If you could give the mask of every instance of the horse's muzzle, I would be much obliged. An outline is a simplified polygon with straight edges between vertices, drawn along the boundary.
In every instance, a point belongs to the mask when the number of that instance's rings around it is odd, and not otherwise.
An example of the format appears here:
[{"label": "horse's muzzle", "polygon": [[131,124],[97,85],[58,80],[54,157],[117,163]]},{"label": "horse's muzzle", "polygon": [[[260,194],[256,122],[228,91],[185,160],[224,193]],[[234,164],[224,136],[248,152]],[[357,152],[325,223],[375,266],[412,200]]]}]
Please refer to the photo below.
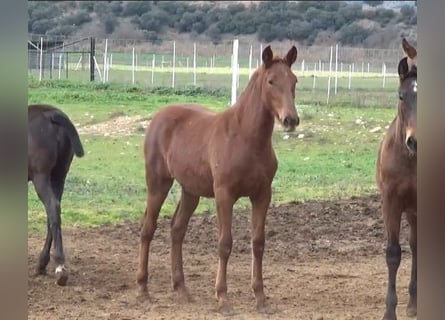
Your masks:
[{"label": "horse's muzzle", "polygon": [[294,118],[295,117],[291,117],[287,116],[288,117],[285,117],[282,123],[286,131],[289,132],[294,131],[295,129],[299,124],[299,118],[298,116]]}]

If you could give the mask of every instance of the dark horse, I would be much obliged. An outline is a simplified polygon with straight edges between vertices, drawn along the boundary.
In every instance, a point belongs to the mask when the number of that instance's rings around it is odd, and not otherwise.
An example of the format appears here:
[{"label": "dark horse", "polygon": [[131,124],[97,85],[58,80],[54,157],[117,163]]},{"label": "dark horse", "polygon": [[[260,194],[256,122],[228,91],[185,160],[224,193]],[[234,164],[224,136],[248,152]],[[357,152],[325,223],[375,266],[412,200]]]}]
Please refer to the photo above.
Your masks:
[{"label": "dark horse", "polygon": [[64,265],[65,257],[63,250],[61,226],[61,200],[64,188],[65,179],[70,167],[74,154],[80,158],[85,154],[77,131],[67,115],[55,107],[48,105],[29,105],[28,110],[28,181],[32,181],[38,196],[44,205],[47,215],[47,237],[42,251],[40,255],[36,274],[45,274],[50,258],[50,248],[54,239],[55,256],[57,285],[65,285],[68,278],[68,273]]},{"label": "dark horse", "polygon": [[416,49],[403,38],[402,45],[407,56],[400,60],[398,67],[399,79],[400,77],[398,112],[381,144],[378,155],[376,177],[382,200],[382,212],[387,235],[386,259],[388,270],[388,284],[386,300],[386,310],[383,319],[396,319],[396,307],[397,303],[396,286],[396,279],[397,271],[401,261],[401,248],[399,242],[399,237],[402,213],[405,213],[410,227],[410,237],[409,242],[412,254],[412,261],[411,278],[409,286],[409,301],[407,311],[407,316],[414,317],[417,313],[417,149],[416,126],[417,102],[417,67],[416,63],[417,53]]},{"label": "dark horse", "polygon": [[171,275],[173,288],[177,293],[180,301],[188,301],[189,297],[184,281],[182,250],[183,241],[189,220],[201,197],[215,197],[217,213],[218,247],[219,261],[215,287],[219,310],[224,313],[231,313],[233,310],[227,296],[227,284],[226,277],[228,260],[232,249],[232,237],[231,230],[233,204],[241,197],[249,197],[252,204],[251,228],[252,260],[251,284],[256,300],[258,310],[266,312],[266,299],[263,289],[262,262],[265,240],[265,220],[271,197],[271,184],[277,169],[277,161],[272,145],[272,135],[276,117],[287,130],[292,131],[300,122],[294,102],[297,78],[290,68],[297,58],[297,49],[293,46],[284,58],[274,57],[269,45],[262,53],[263,64],[255,72],[234,106],[218,114],[212,112],[198,105],[188,104],[167,106],[154,116],[147,131],[144,146],[146,181],[148,190],[146,210],[141,222],[139,265],[137,276],[140,297],[148,296],[147,286],[149,249],[156,227],[160,209],[175,178],[182,187],[182,193],[171,223]]}]

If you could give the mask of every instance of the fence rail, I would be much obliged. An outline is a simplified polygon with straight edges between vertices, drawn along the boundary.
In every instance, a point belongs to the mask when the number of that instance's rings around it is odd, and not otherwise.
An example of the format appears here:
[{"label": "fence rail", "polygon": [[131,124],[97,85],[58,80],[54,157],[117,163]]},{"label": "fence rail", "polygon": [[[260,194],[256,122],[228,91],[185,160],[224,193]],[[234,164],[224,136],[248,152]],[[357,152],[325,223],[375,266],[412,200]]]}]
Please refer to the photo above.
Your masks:
[{"label": "fence rail", "polygon": [[[148,41],[112,39],[94,39],[94,49],[90,38],[66,38],[34,35],[30,34],[28,40],[28,73],[40,79],[67,79],[75,81],[97,81],[139,85],[151,87],[167,86],[175,88],[193,86],[200,86],[214,88],[231,88],[233,71],[238,73],[236,87],[244,87],[253,71],[261,62],[261,54],[265,44],[238,41],[238,53],[236,69],[232,67],[234,42],[230,41],[216,45],[206,42],[184,42],[164,41],[162,45],[154,45]],[[299,79],[305,79],[304,86],[314,89],[328,86],[328,90],[335,82],[335,93],[337,93],[337,87],[351,89],[366,85],[366,79],[374,79],[381,82],[383,88],[396,82],[398,61],[403,55],[402,50],[383,49],[352,48],[333,45],[329,47],[313,46],[298,46],[298,58],[293,67]],[[284,55],[293,43],[289,42],[272,43],[273,52]],[[356,81],[356,79],[365,79],[365,81]],[[94,66],[93,77],[91,70]]]}]

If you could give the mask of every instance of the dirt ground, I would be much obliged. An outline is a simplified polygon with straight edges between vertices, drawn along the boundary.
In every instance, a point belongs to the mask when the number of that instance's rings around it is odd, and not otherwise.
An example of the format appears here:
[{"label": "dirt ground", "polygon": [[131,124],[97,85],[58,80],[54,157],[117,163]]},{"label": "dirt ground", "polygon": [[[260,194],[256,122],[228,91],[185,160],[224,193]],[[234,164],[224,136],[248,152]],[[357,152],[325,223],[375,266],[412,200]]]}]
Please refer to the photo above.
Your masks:
[{"label": "dirt ground", "polygon": [[[228,269],[228,283],[229,293],[236,313],[231,319],[378,319],[383,315],[387,273],[384,252],[385,239],[380,214],[380,202],[377,196],[336,201],[295,203],[273,207],[269,211],[266,229],[266,248],[263,261],[265,290],[269,303],[275,311],[272,315],[261,315],[255,311],[253,294],[250,288],[250,269],[251,259],[249,229],[250,215],[246,212],[236,212],[233,221],[233,248]],[[216,312],[216,301],[214,297],[214,284],[217,264],[216,219],[214,214],[192,216],[184,245],[184,269],[186,282],[194,301],[186,304],[177,303],[170,284],[170,218],[160,218],[151,251],[149,285],[152,301],[137,302],[135,280],[138,252],[138,224],[134,223],[96,228],[63,229],[64,243],[70,276],[66,287],[58,287],[54,282],[54,265],[50,263],[47,276],[33,276],[37,258],[44,241],[44,235],[30,234],[28,240],[28,307],[29,319],[221,319],[225,317]],[[399,300],[398,313],[399,319],[406,319],[405,313],[408,297],[408,286],[411,258],[407,241],[407,226],[404,221],[402,232],[402,260],[397,283]]]}]

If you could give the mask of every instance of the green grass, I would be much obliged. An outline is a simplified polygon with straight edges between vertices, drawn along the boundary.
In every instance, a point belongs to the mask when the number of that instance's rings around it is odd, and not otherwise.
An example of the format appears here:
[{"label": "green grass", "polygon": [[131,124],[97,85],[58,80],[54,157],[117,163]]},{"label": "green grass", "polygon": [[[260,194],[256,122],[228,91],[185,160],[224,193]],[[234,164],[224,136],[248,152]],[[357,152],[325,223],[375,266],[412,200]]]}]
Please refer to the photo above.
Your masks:
[{"label": "green grass", "polygon": [[[346,198],[355,195],[362,195],[376,192],[375,181],[375,161],[377,148],[387,126],[395,115],[395,108],[384,108],[380,106],[395,106],[397,101],[395,93],[388,90],[373,90],[354,91],[354,94],[340,91],[329,106],[310,102],[317,93],[311,90],[301,90],[296,99],[302,122],[295,132],[289,134],[278,131],[274,133],[273,142],[279,162],[279,168],[273,183],[273,203],[277,204],[297,200]],[[82,225],[95,226],[139,219],[144,211],[146,190],[142,149],[143,133],[138,132],[131,136],[113,137],[81,135],[86,154],[84,158],[75,158],[67,178],[62,206],[64,226]],[[189,88],[185,89],[157,88],[149,89],[125,85],[107,84],[74,83],[66,81],[48,81],[40,84],[30,79],[28,97],[29,103],[51,103],[63,109],[79,127],[89,124],[101,122],[117,115],[140,115],[148,117],[167,104],[177,102],[194,102],[202,104],[216,111],[220,111],[228,107],[229,92],[222,90]],[[43,231],[46,227],[46,216],[43,206],[37,198],[33,186],[29,183],[28,200],[28,218],[30,231]],[[161,211],[161,215],[169,215],[173,212],[180,194],[179,187],[175,184]],[[215,212],[215,207],[212,199],[202,199],[197,212]],[[237,209],[249,207],[248,200],[242,199],[235,204]],[[368,132],[378,125],[383,129],[375,133]],[[361,97],[356,103],[351,103],[355,97]]]}]

